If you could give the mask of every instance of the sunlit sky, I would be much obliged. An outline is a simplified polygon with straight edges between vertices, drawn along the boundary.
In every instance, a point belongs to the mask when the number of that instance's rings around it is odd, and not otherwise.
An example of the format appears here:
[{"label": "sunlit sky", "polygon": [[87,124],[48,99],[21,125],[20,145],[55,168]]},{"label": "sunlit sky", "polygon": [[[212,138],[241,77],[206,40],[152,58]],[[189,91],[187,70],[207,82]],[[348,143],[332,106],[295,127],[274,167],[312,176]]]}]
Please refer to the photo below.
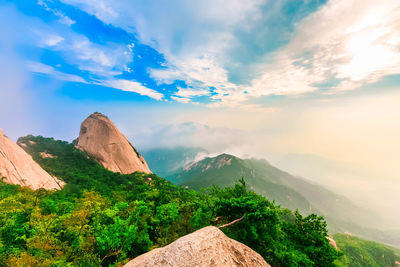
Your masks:
[{"label": "sunlit sky", "polygon": [[[205,0],[197,1],[175,0],[64,0],[6,1],[0,2],[0,93],[0,127],[13,139],[31,133],[70,141],[77,136],[80,122],[93,111],[103,112],[111,118],[137,147],[144,149],[152,147],[184,145],[204,147],[212,153],[228,152],[241,156],[263,157],[300,175],[306,175],[360,201],[380,199],[388,209],[395,208],[400,202],[397,191],[400,187],[400,0],[353,0],[312,1],[308,0]],[[311,165],[293,169],[286,155],[311,156],[332,163],[332,170],[319,171]],[[339,171],[341,164],[354,166],[346,175]]]}]

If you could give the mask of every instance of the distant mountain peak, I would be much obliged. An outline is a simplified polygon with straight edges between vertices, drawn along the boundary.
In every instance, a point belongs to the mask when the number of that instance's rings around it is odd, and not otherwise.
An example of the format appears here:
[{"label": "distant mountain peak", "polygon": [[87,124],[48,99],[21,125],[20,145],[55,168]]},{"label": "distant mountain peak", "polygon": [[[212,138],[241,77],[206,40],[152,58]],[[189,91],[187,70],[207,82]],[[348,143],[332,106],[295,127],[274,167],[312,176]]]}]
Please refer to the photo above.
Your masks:
[{"label": "distant mountain peak", "polygon": [[193,162],[190,163],[182,168],[186,171],[196,168],[202,168],[203,172],[210,169],[219,169],[225,166],[231,165],[233,159],[238,159],[238,158],[234,156],[229,154],[224,153],[214,157],[207,157],[199,161]]},{"label": "distant mountain peak", "polygon": [[89,116],[82,122],[79,135],[76,146],[79,149],[86,152],[96,158],[98,162],[108,169],[114,172],[119,172],[123,174],[127,174],[135,172],[140,172],[151,173],[151,172],[145,160],[134,147],[107,116],[99,112],[95,112]]}]

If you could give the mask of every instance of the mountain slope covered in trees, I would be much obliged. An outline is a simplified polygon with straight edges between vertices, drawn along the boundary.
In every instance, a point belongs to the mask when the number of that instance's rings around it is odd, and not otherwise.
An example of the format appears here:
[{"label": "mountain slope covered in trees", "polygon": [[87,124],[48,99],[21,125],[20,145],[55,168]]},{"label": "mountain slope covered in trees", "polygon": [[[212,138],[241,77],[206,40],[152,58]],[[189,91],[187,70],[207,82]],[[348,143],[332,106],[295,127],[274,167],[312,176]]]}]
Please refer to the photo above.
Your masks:
[{"label": "mountain slope covered in trees", "polygon": [[[231,187],[223,189],[214,188],[205,192],[199,192],[178,187],[168,181],[153,174],[135,173],[127,175],[112,172],[99,165],[93,158],[75,148],[72,144],[48,138],[28,136],[24,140],[33,140],[32,145],[24,148],[45,170],[66,182],[65,188],[58,191],[34,190],[0,182],[0,266],[27,266],[31,265],[44,266],[107,266],[125,262],[153,248],[164,246],[180,237],[205,226],[214,224],[216,216],[220,218],[219,223],[224,224],[243,217],[241,221],[224,229],[225,234],[234,239],[247,245],[259,253],[273,266],[332,266],[339,253],[328,243],[325,219],[314,214],[304,217],[300,213],[280,208],[265,198],[247,189],[243,180]],[[43,152],[53,157],[43,157]]]},{"label": "mountain slope covered in trees", "polygon": [[285,207],[293,209],[299,209],[300,212],[305,213],[317,212],[329,217],[335,219],[335,231],[345,231],[349,229],[340,229],[341,222],[364,223],[364,225],[375,226],[372,214],[359,208],[347,199],[303,178],[296,177],[273,166],[264,160],[252,159],[243,159],[227,154],[222,154],[216,157],[204,159],[186,166],[176,173],[167,177],[167,178],[176,183],[190,188],[197,189],[208,187],[214,185],[223,187],[233,185],[238,178],[244,177],[250,188]]},{"label": "mountain slope covered in trees", "polygon": [[340,251],[344,253],[344,256],[337,260],[337,264],[340,266],[357,267],[379,267],[383,266],[392,267],[396,267],[400,265],[400,250],[384,245],[371,241],[366,240],[346,234],[336,234],[334,238]]}]

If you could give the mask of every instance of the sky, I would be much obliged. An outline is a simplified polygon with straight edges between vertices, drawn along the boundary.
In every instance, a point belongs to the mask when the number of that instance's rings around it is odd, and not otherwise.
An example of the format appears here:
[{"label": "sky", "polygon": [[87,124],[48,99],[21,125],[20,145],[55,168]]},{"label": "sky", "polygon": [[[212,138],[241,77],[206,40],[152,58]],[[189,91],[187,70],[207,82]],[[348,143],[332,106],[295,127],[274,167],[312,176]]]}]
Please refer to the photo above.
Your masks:
[{"label": "sky", "polygon": [[[185,146],[201,146],[213,153],[227,152],[244,157],[263,157],[282,168],[324,184],[360,203],[381,207],[389,214],[400,202],[400,164],[399,160],[400,140],[400,2],[396,0],[280,0],[209,0],[195,1],[173,0],[32,0],[19,1],[3,0],[0,5],[0,127],[14,140],[26,134],[42,135],[70,141],[77,137],[80,123],[91,113],[97,111],[108,115],[138,148]],[[400,224],[400,214],[396,222]]]}]

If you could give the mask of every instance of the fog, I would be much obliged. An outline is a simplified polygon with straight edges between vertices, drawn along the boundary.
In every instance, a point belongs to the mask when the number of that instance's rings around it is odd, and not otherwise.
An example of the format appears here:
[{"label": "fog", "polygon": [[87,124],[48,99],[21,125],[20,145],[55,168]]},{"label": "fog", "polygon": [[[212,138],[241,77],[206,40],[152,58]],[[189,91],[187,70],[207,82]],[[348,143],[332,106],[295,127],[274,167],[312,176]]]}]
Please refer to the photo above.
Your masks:
[{"label": "fog", "polygon": [[298,101],[294,99],[285,103],[284,108],[267,108],[263,110],[205,109],[178,114],[168,123],[158,121],[157,124],[152,123],[142,129],[128,129],[129,137],[143,149],[154,147],[197,146],[205,148],[212,154],[226,152],[242,157],[253,157],[264,158],[278,167],[291,173],[314,181],[325,186],[335,192],[346,196],[357,204],[375,213],[387,222],[386,228],[396,228],[400,223],[400,215],[397,211],[400,203],[400,175],[399,153],[400,149],[400,93],[393,90],[385,93],[374,93],[326,99],[313,99]]}]

